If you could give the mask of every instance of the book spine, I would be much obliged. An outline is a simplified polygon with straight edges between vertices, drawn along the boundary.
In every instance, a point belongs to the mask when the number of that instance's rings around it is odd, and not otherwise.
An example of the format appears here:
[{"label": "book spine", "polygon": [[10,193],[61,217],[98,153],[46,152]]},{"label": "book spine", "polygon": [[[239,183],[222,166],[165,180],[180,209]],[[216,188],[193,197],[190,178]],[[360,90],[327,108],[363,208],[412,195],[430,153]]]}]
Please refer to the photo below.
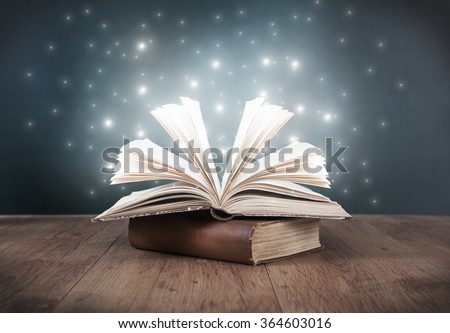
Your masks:
[{"label": "book spine", "polygon": [[252,257],[251,240],[253,232],[253,224],[231,221],[226,223],[207,219],[191,219],[181,218],[177,215],[154,216],[133,218],[129,220],[128,236],[130,244],[135,248],[182,255],[234,262],[252,265],[254,264]]}]

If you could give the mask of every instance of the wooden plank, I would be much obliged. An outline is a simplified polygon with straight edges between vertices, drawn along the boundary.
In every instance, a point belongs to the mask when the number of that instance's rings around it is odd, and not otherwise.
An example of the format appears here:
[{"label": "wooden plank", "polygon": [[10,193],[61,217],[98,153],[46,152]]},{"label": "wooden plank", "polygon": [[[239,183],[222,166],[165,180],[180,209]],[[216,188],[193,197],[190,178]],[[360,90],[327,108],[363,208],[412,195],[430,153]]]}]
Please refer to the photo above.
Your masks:
[{"label": "wooden plank", "polygon": [[45,216],[35,217],[0,217],[0,225],[8,224],[0,231],[0,297],[1,301],[0,310],[4,312],[44,312],[52,310],[64,296],[102,255],[124,230],[124,223],[98,223],[94,224],[90,223],[90,216],[67,217],[61,216],[51,217]]},{"label": "wooden plank", "polygon": [[264,266],[254,267],[203,259],[178,256],[134,249],[129,245],[126,237],[122,236],[81,280],[54,310],[58,312],[108,312],[112,311],[125,312],[171,312],[276,311],[280,310],[277,300]]},{"label": "wooden plank", "polygon": [[450,311],[450,218],[427,216],[359,216],[356,221],[325,221],[321,227],[321,240],[326,246],[326,250],[255,267],[209,260],[177,256],[137,250],[128,245],[125,221],[91,224],[88,217],[52,216],[0,216],[0,311],[4,311],[141,312],[234,312],[309,312],[313,311],[348,312],[369,312]]},{"label": "wooden plank", "polygon": [[166,263],[151,294],[151,301],[141,298],[132,307],[132,311],[157,312],[281,312],[280,307],[264,265],[254,267],[246,265],[203,259],[171,255],[167,259]]},{"label": "wooden plank", "polygon": [[[356,221],[339,222],[326,220],[321,226],[321,241],[327,247],[325,251],[267,265],[273,283],[283,311],[292,312],[305,311],[346,312],[358,311],[363,312],[385,312],[449,311],[450,278],[448,272],[448,260],[446,265],[437,254],[439,249],[429,250],[425,257],[420,248],[433,243],[431,239],[421,241],[420,247],[412,247],[401,237],[397,239],[383,230],[384,218],[373,219],[366,223],[363,216]],[[442,219],[435,226],[431,220],[427,228],[435,227],[442,232],[449,232],[450,224],[446,223],[442,224]]]},{"label": "wooden plank", "polygon": [[167,257],[166,255],[154,252],[137,250],[131,247],[128,243],[127,235],[122,235],[96,264],[63,299],[54,310],[54,312],[129,312],[132,306],[138,299],[142,299],[146,302],[152,303],[151,291],[155,284]]}]

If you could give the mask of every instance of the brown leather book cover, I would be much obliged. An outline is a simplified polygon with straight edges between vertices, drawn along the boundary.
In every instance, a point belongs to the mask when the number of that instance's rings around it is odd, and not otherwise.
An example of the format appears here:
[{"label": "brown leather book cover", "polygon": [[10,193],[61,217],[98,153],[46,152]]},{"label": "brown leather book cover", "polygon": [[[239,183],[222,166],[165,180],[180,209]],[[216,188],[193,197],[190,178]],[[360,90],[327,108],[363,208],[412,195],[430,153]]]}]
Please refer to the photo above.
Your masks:
[{"label": "brown leather book cover", "polygon": [[267,218],[250,219],[242,218],[224,222],[218,221],[212,217],[208,211],[192,212],[138,217],[129,219],[128,239],[131,245],[135,248],[211,259],[254,265],[251,245],[254,228],[258,223],[272,223],[281,219]]}]

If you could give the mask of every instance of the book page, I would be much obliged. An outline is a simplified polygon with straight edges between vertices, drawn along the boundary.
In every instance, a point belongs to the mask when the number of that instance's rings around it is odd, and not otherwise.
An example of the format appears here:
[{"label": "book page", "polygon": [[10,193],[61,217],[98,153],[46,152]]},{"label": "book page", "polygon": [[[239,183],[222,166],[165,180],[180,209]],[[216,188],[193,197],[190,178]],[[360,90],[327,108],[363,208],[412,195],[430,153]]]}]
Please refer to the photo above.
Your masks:
[{"label": "book page", "polygon": [[[292,117],[293,113],[289,112],[281,107],[275,105],[261,106],[263,99],[256,99],[247,103],[235,143],[234,147],[238,149],[238,153],[233,155],[227,167],[227,173],[225,173],[223,181],[223,187],[222,196],[232,187],[233,180],[239,175],[241,171],[259,152],[266,141],[271,139],[290,118]],[[242,154],[249,148],[253,150],[248,154]],[[247,156],[243,160],[243,155]]]},{"label": "book page", "polygon": [[281,216],[292,217],[296,216],[301,217],[328,218],[339,219],[352,218],[340,205],[333,201],[316,201],[304,200],[296,198],[290,198],[279,196],[264,196],[252,194],[243,194],[238,196],[227,204],[226,209],[228,213],[233,214],[237,216],[241,215],[248,216]]},{"label": "book page", "polygon": [[186,208],[187,211],[190,206],[203,206],[209,209],[209,195],[205,192],[189,183],[181,182],[174,182],[146,190],[132,192],[130,195],[123,197],[119,200],[110,208],[94,219],[105,219],[122,214],[127,216],[138,209],[140,211],[147,210],[155,213],[156,206],[165,211],[172,209],[181,209]]},{"label": "book page", "polygon": [[220,183],[216,172],[212,172],[210,166],[203,159],[205,151],[210,147],[200,108],[199,103],[188,98],[181,97],[183,105],[178,105],[172,104],[166,105],[151,112],[153,116],[157,119],[174,141],[179,140],[181,147],[186,148],[191,144],[193,139],[194,147],[199,149],[199,153],[195,154],[190,150],[188,150],[189,161],[196,167],[199,172],[209,185],[212,194],[218,197],[220,190]]},{"label": "book page", "polygon": [[320,150],[309,143],[299,142],[295,141],[287,146],[279,149],[271,154],[261,157],[252,162],[258,167],[254,172],[250,173],[241,172],[236,178],[233,183],[233,188],[239,188],[241,184],[249,183],[259,180],[281,180],[322,187],[329,188],[329,182],[327,178],[328,174],[324,165],[325,161],[323,156],[319,155]]}]

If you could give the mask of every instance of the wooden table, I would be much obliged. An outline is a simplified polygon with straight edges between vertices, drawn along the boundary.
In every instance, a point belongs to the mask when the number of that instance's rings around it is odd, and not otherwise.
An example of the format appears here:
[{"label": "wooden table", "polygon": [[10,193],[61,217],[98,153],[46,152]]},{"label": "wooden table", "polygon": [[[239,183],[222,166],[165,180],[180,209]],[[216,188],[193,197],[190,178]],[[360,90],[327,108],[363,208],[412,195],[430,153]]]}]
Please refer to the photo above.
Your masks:
[{"label": "wooden table", "polygon": [[137,250],[129,246],[127,239],[127,221],[91,223],[90,216],[0,216],[0,311],[7,312],[316,312],[450,312],[450,217],[424,216],[356,216],[354,221],[324,221],[321,225],[321,240],[326,250],[254,267],[237,264]]}]

